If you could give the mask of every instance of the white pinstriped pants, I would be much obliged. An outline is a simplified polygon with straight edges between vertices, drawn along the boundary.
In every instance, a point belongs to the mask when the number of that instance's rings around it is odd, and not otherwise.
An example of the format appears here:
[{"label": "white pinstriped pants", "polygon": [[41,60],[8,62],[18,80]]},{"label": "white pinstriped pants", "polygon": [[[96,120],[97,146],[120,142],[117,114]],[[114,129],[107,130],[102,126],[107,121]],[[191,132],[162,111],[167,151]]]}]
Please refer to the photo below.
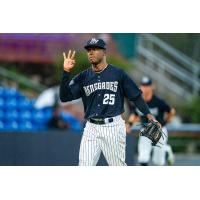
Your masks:
[{"label": "white pinstriped pants", "polygon": [[85,127],[84,130],[81,142],[79,154],[79,166],[92,166],[96,165],[99,159],[101,152],[102,151],[107,161],[110,166],[126,166],[125,159],[126,136],[126,130],[125,123],[121,116],[122,115],[120,115],[113,118],[113,122],[101,125],[96,124],[88,122],[87,122]]}]

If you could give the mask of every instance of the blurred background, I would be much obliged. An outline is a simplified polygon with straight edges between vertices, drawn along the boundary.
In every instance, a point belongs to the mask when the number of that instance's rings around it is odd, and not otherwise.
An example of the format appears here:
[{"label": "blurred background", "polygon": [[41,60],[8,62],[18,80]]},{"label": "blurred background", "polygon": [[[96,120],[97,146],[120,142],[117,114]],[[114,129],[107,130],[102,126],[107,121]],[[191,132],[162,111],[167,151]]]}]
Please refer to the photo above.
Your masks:
[{"label": "blurred background", "polygon": [[[83,47],[87,40],[93,37],[104,39],[107,44],[107,56],[108,62],[123,68],[135,81],[139,85],[140,81],[143,76],[149,76],[154,82],[156,86],[156,94],[166,100],[170,106],[175,107],[176,111],[176,115],[167,127],[169,132],[169,143],[172,147],[175,154],[175,161],[174,165],[200,165],[200,52],[200,34],[135,34],[131,33],[93,34],[50,34],[36,33],[32,34],[24,33],[16,33],[8,34],[4,33],[0,35],[0,165],[77,165],[78,161],[78,153],[81,137],[85,122],[82,103],[81,99],[67,103],[60,103],[58,95],[59,82],[62,74],[63,62],[62,52],[71,49],[77,50],[75,68],[72,72],[72,76],[89,67],[86,53]],[[136,127],[131,134],[127,135],[127,161],[128,165],[137,165],[137,149],[138,131]],[[125,117],[127,118],[129,114],[128,108],[125,104]],[[99,162],[99,165],[106,165],[103,156]]]}]

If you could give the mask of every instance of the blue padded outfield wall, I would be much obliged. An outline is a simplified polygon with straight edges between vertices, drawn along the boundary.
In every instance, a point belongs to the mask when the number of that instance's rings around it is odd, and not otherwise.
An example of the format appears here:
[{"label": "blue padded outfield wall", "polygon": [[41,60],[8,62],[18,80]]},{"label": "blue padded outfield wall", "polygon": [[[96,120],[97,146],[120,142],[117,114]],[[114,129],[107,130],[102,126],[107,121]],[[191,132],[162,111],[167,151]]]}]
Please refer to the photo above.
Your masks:
[{"label": "blue padded outfield wall", "polygon": [[[0,87],[0,165],[39,165],[57,165],[59,166],[64,165],[69,166],[74,165],[78,165],[78,158],[80,142],[82,137],[81,132],[77,126],[72,126],[68,131],[49,131],[47,125],[48,120],[52,117],[53,112],[52,108],[36,109],[34,106],[34,101],[25,96],[15,89],[12,88]],[[134,139],[134,135],[129,135],[127,138],[127,165],[134,165],[134,154],[136,142]],[[102,155],[98,165],[108,165]],[[72,125],[74,120],[71,119],[70,124]]]},{"label": "blue padded outfield wall", "polygon": [[[19,133],[7,132],[0,132],[0,165],[7,166],[68,166],[74,166],[78,165],[78,160],[79,148],[82,135],[75,132],[69,131],[65,132],[55,131],[45,131],[36,133],[30,132]],[[134,153],[136,149],[137,139],[135,139],[134,135],[127,135],[127,159],[126,161],[128,165],[134,165]],[[107,165],[107,164],[103,156],[101,156],[98,165]]]}]

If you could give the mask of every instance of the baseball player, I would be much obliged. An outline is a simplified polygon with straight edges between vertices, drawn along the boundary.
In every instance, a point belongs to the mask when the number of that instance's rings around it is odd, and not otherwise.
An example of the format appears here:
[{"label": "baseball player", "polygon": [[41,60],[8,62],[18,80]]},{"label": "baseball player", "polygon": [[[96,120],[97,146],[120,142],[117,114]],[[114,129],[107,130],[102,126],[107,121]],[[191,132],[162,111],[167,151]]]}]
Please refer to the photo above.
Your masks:
[{"label": "baseball player", "polygon": [[[169,135],[165,126],[167,122],[170,122],[175,113],[175,109],[170,107],[166,102],[154,94],[154,86],[151,79],[147,77],[143,77],[141,83],[141,87],[140,87],[143,93],[143,97],[145,101],[149,107],[150,111],[162,126],[162,130],[165,134],[167,136]],[[166,156],[166,151],[168,154],[168,158],[171,165],[173,161],[173,157],[171,148],[167,143],[167,137],[164,137],[164,140],[161,142],[165,145],[161,145],[161,147],[154,147],[151,145],[151,141],[144,137],[140,137],[138,143],[138,161],[140,165],[148,165],[152,152],[152,161],[154,165],[163,165],[165,164]],[[134,114],[131,114],[129,118],[129,122],[134,123],[141,121],[143,123],[147,123],[146,119],[140,111],[132,105],[131,112]]]},{"label": "baseball player", "polygon": [[155,118],[151,115],[148,107],[141,95],[141,91],[134,82],[122,69],[107,63],[106,58],[106,43],[101,39],[91,38],[84,47],[86,49],[88,58],[92,66],[75,76],[72,80],[69,79],[70,73],[75,64],[75,51],[69,51],[67,56],[63,52],[64,60],[64,70],[60,86],[60,98],[62,102],[70,101],[75,99],[82,98],[85,114],[85,118],[87,121],[84,130],[80,146],[79,157],[79,166],[89,166],[96,165],[102,152],[109,165],[120,166],[126,165],[125,160],[126,130],[125,123],[121,116],[124,111],[124,97],[126,97],[136,105],[140,112],[150,120],[155,120]]}]

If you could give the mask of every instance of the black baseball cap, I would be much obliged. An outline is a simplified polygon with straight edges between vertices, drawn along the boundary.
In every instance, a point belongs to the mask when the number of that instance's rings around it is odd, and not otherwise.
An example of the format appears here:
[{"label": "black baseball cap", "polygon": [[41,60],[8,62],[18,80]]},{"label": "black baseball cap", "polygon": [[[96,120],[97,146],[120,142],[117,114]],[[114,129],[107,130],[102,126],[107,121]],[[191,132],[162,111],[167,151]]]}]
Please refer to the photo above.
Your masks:
[{"label": "black baseball cap", "polygon": [[145,76],[144,76],[141,81],[141,85],[145,86],[149,86],[152,85],[152,81],[149,77]]},{"label": "black baseball cap", "polygon": [[88,49],[90,47],[97,47],[102,49],[106,49],[106,43],[101,39],[92,38],[92,40],[91,38],[88,42],[87,40],[87,44],[83,47],[86,49]]}]

